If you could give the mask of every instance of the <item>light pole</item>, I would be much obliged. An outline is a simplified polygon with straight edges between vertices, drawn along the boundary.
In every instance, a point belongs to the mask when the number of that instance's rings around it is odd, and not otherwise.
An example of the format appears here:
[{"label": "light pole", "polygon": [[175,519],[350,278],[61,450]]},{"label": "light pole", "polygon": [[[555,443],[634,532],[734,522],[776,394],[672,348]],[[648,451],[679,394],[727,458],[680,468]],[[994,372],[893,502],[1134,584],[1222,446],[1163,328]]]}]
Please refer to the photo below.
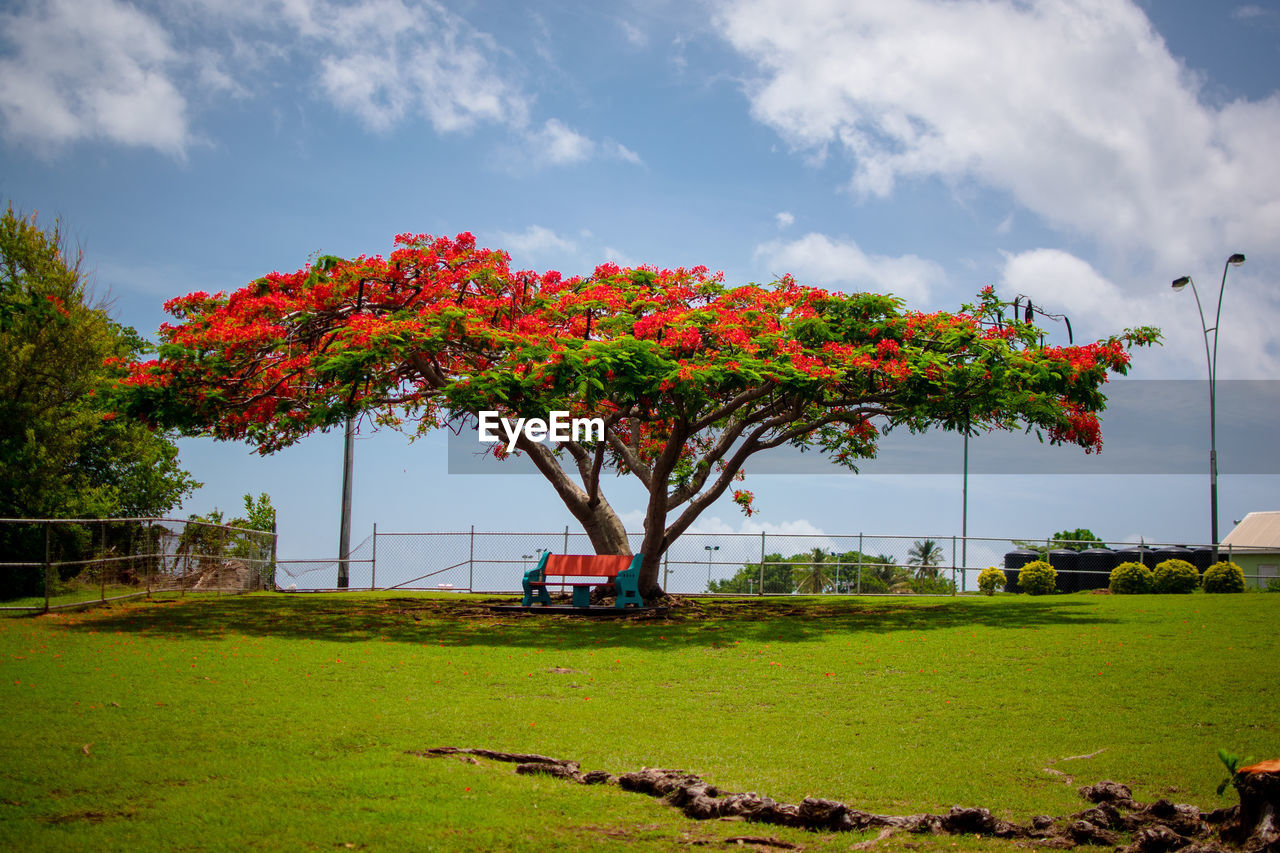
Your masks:
[{"label": "light pole", "polygon": [[[1210,422],[1210,489],[1211,533],[1214,562],[1218,560],[1218,518],[1216,432],[1216,362],[1222,301],[1228,268],[1243,264],[1246,259],[1244,254],[1234,253],[1225,261],[1215,314],[1215,326],[1207,327],[1201,302],[1193,280],[1190,276],[1183,276],[1172,281],[1172,287],[1176,292],[1191,284],[1202,324],[1209,378]],[[1209,344],[1209,332],[1213,332],[1213,346],[1211,351]]]},{"label": "light pole", "polygon": [[712,555],[714,551],[718,551],[720,547],[719,545],[713,546],[707,545],[703,547],[708,553],[708,586],[707,591],[711,593],[711,581],[712,559]]}]

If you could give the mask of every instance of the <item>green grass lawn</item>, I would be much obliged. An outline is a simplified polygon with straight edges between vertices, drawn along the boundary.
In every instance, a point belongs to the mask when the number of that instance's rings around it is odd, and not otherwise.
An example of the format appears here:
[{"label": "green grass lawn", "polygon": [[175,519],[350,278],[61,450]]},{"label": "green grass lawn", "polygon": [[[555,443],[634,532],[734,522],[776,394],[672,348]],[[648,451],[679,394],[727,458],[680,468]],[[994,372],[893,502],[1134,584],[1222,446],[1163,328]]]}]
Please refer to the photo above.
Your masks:
[{"label": "green grass lawn", "polygon": [[[1107,596],[702,600],[674,609],[668,619],[615,621],[492,615],[469,596],[262,594],[127,602],[83,612],[0,619],[0,848],[77,849],[672,850],[740,835],[768,835],[816,850],[846,850],[857,838],[727,822],[695,823],[652,799],[618,790],[515,775],[513,765],[412,756],[413,750],[446,745],[541,753],[617,774],[645,766],[683,768],[731,791],[757,791],[791,803],[814,794],[869,810],[902,814],[979,804],[1012,821],[1081,810],[1075,787],[1107,778],[1131,784],[1138,799],[1169,798],[1210,808],[1230,802],[1213,794],[1223,774],[1217,748],[1260,759],[1280,756],[1280,595]],[[896,836],[876,848],[1006,849],[1002,841]]]}]

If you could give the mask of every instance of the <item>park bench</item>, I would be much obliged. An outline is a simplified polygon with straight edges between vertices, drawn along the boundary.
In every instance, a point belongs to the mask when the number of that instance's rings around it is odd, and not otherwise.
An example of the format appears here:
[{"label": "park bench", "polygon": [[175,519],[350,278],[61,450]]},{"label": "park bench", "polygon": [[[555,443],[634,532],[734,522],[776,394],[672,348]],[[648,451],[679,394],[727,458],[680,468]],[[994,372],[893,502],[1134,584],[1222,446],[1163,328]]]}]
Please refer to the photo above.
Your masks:
[{"label": "park bench", "polygon": [[632,604],[643,609],[643,601],[637,588],[642,555],[572,555],[552,554],[548,552],[542,555],[536,567],[525,573],[522,580],[523,594],[522,606],[529,607],[536,601],[547,606],[553,604],[546,588],[550,585],[572,586],[572,606],[580,608],[590,607],[590,591],[592,587],[613,584],[617,587],[616,608],[624,608]]}]

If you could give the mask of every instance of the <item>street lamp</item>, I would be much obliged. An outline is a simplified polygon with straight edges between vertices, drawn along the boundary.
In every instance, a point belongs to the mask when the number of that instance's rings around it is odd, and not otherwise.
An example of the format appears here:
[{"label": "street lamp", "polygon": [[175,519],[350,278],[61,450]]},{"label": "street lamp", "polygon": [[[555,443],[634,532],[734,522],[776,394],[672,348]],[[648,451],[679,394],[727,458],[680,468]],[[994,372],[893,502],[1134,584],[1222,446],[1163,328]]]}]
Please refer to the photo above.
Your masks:
[{"label": "street lamp", "polygon": [[[1207,327],[1201,302],[1193,280],[1190,276],[1183,276],[1173,281],[1171,286],[1177,292],[1191,285],[1202,324],[1209,378],[1210,422],[1210,485],[1211,531],[1214,562],[1218,560],[1218,518],[1216,432],[1216,362],[1222,301],[1228,268],[1243,264],[1246,259],[1244,254],[1234,253],[1228,257],[1224,266],[1213,327]],[[1213,332],[1213,347],[1210,351],[1209,332]]]},{"label": "street lamp", "polygon": [[720,549],[719,545],[713,546],[707,545],[703,547],[708,553],[708,592],[711,592],[711,579],[712,557],[712,553]]}]

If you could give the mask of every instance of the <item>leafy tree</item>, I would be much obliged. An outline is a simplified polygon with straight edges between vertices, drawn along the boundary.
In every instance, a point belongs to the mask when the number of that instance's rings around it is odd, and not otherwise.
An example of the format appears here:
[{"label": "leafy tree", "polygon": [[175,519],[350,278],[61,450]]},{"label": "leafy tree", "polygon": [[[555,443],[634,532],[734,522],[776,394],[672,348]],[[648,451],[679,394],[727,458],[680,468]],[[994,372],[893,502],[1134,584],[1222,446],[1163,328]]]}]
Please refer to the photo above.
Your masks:
[{"label": "leafy tree", "polygon": [[[106,401],[125,364],[141,356],[146,344],[133,330],[114,322],[102,307],[91,305],[77,256],[68,256],[58,222],[47,232],[38,225],[35,216],[19,216],[9,207],[0,217],[0,517],[41,518],[96,518],[159,515],[171,509],[199,485],[178,465],[177,449],[170,437],[134,420],[119,418]],[[43,559],[43,536],[33,526],[0,525],[0,548],[13,559]],[[66,539],[63,558],[75,558],[79,536],[65,525],[58,533]],[[38,578],[19,582],[23,590],[5,589],[0,592],[28,594]]]},{"label": "leafy tree", "polygon": [[[357,413],[412,432],[474,424],[479,410],[510,417],[545,418],[551,410],[604,420],[605,438],[541,443],[522,434],[513,447],[528,456],[583,526],[597,553],[629,553],[625,529],[603,492],[606,471],[635,476],[647,490],[640,588],[647,597],[659,593],[660,556],[707,507],[729,492],[752,456],[784,445],[817,451],[850,468],[874,454],[883,429],[1041,429],[1050,441],[1098,450],[1104,378],[1127,370],[1130,347],[1153,342],[1159,333],[1147,327],[1081,346],[1044,346],[1035,323],[1010,318],[990,287],[959,313],[908,311],[891,295],[831,292],[798,284],[792,278],[732,288],[703,268],[667,270],[602,265],[586,278],[511,270],[507,254],[478,248],[469,233],[453,239],[403,234],[389,257],[323,258],[291,274],[272,273],[229,295],[194,293],[166,305],[178,322],[163,328],[159,360],[136,364],[120,403],[129,413],[194,434],[249,441],[268,453]],[[735,488],[732,498],[751,514],[751,492]]]},{"label": "leafy tree", "polygon": [[[764,590],[766,594],[777,594],[833,592],[846,594],[857,592],[886,592],[893,586],[906,581],[906,576],[893,563],[893,559],[885,555],[874,556],[853,550],[839,554],[830,554],[818,548],[810,551],[786,557],[778,553],[766,555],[764,569]],[[708,591],[724,593],[749,593],[760,592],[760,563],[748,563],[732,577],[713,581]],[[820,578],[812,578],[814,566],[819,567]],[[861,565],[861,584],[858,570]]]},{"label": "leafy tree", "polygon": [[1045,541],[1025,540],[1011,540],[1015,546],[1022,549],[1036,551],[1042,558],[1046,556],[1049,550],[1058,549],[1067,549],[1077,551],[1082,551],[1092,547],[1106,545],[1090,529],[1078,528],[1073,530],[1065,530],[1055,533],[1046,545]]},{"label": "leafy tree", "polygon": [[814,548],[807,556],[807,561],[793,569],[793,576],[797,576],[796,591],[802,594],[818,595],[828,591],[834,585],[834,574],[826,563],[828,556],[827,552],[820,548]]},{"label": "leafy tree", "polygon": [[921,579],[936,579],[938,575],[938,567],[945,562],[945,556],[942,546],[936,540],[924,539],[915,542],[908,553],[908,565],[916,567],[916,576]]},{"label": "leafy tree", "polygon": [[[766,594],[789,594],[795,591],[796,586],[791,561],[795,558],[785,558],[780,554],[775,553],[764,556],[763,589]],[[740,594],[757,593],[761,591],[761,563],[747,563],[730,578],[712,580],[708,591],[718,593],[735,593]]]}]

